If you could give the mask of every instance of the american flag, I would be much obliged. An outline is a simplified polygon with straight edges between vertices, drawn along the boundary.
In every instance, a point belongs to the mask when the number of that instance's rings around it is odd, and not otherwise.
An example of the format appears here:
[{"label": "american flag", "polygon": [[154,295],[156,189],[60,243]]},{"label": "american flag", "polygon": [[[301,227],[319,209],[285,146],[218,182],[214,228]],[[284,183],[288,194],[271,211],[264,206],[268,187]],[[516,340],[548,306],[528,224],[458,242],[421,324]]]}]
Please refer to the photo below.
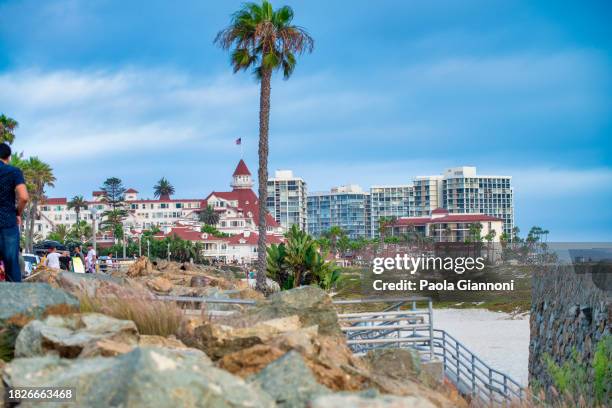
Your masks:
[{"label": "american flag", "polygon": [[239,138],[235,140],[235,144],[237,145],[241,145],[241,138]]}]

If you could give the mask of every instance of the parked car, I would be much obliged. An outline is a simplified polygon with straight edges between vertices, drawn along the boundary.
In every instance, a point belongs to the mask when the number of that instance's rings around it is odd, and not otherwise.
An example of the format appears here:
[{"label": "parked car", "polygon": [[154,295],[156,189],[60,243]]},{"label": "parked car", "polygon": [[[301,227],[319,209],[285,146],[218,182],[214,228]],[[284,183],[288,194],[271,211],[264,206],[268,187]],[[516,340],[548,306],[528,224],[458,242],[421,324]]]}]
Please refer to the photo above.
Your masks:
[{"label": "parked car", "polygon": [[49,240],[45,240],[33,245],[33,250],[35,254],[42,257],[48,253],[50,248],[55,247],[58,252],[66,252],[68,247],[56,241]]},{"label": "parked car", "polygon": [[25,266],[23,274],[23,278],[31,275],[33,271],[40,262],[40,257],[34,254],[32,254],[26,253],[22,255],[24,262]]}]

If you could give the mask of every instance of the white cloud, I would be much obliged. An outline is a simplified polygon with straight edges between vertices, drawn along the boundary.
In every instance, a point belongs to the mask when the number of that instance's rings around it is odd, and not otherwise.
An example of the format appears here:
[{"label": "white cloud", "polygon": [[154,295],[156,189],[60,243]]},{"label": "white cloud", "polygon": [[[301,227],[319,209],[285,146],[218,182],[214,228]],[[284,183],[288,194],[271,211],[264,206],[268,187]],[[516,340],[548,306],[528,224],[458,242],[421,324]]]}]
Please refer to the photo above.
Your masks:
[{"label": "white cloud", "polygon": [[[61,157],[86,158],[104,153],[111,149],[115,153],[129,152],[132,148],[166,150],[164,142],[176,142],[199,141],[214,147],[222,135],[236,127],[232,119],[248,115],[257,96],[257,86],[232,83],[224,76],[208,81],[198,80],[176,71],[164,70],[143,70],[130,68],[118,71],[99,71],[89,72],[71,71],[43,72],[31,70],[4,73],[0,75],[0,103],[8,114],[20,122],[16,148],[52,161]],[[222,115],[232,110],[234,118]]]}]

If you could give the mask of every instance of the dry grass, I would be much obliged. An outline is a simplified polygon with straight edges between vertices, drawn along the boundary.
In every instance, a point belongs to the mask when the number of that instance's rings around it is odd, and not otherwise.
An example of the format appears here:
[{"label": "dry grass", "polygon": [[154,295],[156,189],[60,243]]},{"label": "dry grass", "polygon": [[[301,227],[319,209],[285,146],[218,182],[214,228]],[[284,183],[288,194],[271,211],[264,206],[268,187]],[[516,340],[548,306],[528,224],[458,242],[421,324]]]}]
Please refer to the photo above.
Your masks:
[{"label": "dry grass", "polygon": [[141,335],[157,335],[166,337],[170,335],[176,335],[181,325],[183,315],[181,310],[175,303],[156,300],[137,298],[124,298],[115,296],[93,297],[83,292],[76,294],[80,301],[80,312],[85,313],[92,312],[104,314],[119,319],[134,321]]}]

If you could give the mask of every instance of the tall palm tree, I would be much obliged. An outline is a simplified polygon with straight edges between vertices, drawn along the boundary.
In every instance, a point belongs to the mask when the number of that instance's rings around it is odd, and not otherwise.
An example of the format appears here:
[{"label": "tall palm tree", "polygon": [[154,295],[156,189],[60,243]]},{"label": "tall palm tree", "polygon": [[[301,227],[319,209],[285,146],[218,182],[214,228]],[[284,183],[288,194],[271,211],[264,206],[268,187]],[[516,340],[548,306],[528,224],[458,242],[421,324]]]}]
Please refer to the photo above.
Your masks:
[{"label": "tall palm tree", "polygon": [[313,51],[314,41],[304,29],[292,24],[294,14],[292,8],[284,6],[274,10],[270,1],[264,0],[261,4],[245,3],[240,10],[233,14],[230,25],[218,33],[214,41],[224,50],[231,50],[231,62],[234,72],[242,70],[252,69],[260,83],[259,139],[258,154],[259,158],[258,179],[259,207],[258,222],[259,226],[257,287],[261,292],[266,290],[266,240],[267,186],[268,174],[267,167],[269,146],[268,141],[270,107],[271,79],[273,71],[282,70],[285,80],[290,77],[296,65],[296,55]]},{"label": "tall palm tree", "polygon": [[330,241],[331,253],[335,256],[337,253],[337,247],[338,239],[341,237],[346,235],[346,233],[341,227],[337,226],[333,226],[324,234]]},{"label": "tall palm tree", "polygon": [[168,180],[163,176],[157,183],[154,187],[154,194],[155,198],[159,198],[163,200],[169,200],[171,195],[175,194],[175,189]]},{"label": "tall palm tree", "polygon": [[74,196],[67,204],[67,209],[74,209],[76,214],[76,232],[80,239],[79,231],[80,225],[80,215],[81,209],[87,209],[87,204],[83,196]]},{"label": "tall palm tree", "polygon": [[8,144],[12,144],[14,140],[15,136],[14,131],[18,126],[18,122],[12,118],[8,117],[4,114],[0,114],[0,143],[4,142]]},{"label": "tall palm tree", "polygon": [[381,216],[378,220],[378,225],[379,223],[378,230],[380,235],[380,239],[379,241],[381,248],[384,243],[384,240],[387,236],[388,229],[387,229],[389,225],[393,224],[397,219],[397,217],[393,216]]},{"label": "tall palm tree", "polygon": [[34,224],[37,217],[37,211],[39,203],[44,201],[44,191],[47,186],[53,187],[56,180],[51,167],[36,157],[31,157],[23,162],[23,171],[31,200],[28,204],[27,214],[26,237],[26,244],[28,252],[32,251],[34,232]]}]

